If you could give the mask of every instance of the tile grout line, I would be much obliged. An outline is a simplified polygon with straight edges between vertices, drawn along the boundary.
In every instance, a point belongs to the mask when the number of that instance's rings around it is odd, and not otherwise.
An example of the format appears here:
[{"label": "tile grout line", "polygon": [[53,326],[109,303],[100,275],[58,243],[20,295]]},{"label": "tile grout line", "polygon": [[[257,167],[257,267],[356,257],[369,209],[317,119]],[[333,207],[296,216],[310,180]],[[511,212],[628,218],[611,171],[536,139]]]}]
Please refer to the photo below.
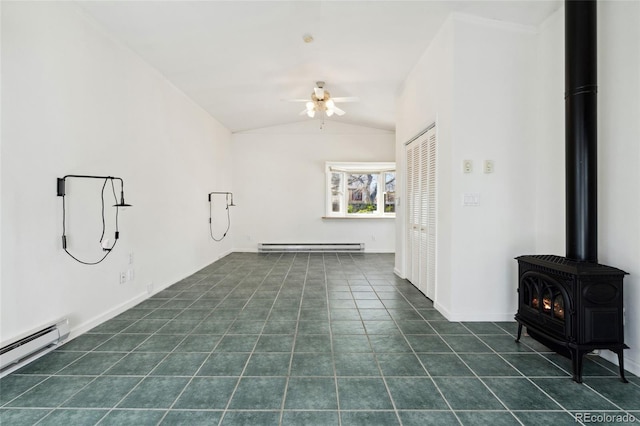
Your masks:
[{"label": "tile grout line", "polygon": [[[436,390],[445,403],[460,425],[462,425],[462,422],[440,388],[429,371],[424,364],[413,347],[410,343],[402,329],[398,325],[396,319],[391,315],[392,320],[398,328],[405,341],[411,350],[411,352],[416,358],[426,373],[426,377],[430,379]],[[433,332],[436,332],[435,328]],[[424,320],[426,321],[428,325],[428,321]]]},{"label": "tile grout line", "polygon": [[[565,411],[574,418],[576,422],[583,424],[582,422],[578,421],[568,408],[567,408],[551,396],[528,376],[522,373],[499,353],[494,350],[495,353],[502,359],[519,372],[531,383],[557,404]],[[603,395],[595,389],[587,384],[583,382],[582,384],[590,389],[599,396],[614,406],[621,411],[628,411],[609,399],[604,395]],[[565,372],[570,378],[571,375],[566,369],[544,356],[539,352],[533,348],[532,348],[534,352],[543,358],[548,362]],[[612,370],[607,368],[606,369],[613,373],[616,372]],[[470,330],[472,333],[474,332]]]},{"label": "tile grout line", "polygon": [[[198,373],[209,359],[222,340],[226,333],[233,324],[235,320],[232,320],[229,324],[221,336],[209,353],[190,377],[190,378],[176,397],[171,405],[166,410],[166,411],[158,423],[161,423],[166,417],[189,386],[197,376]],[[217,307],[221,305],[232,293],[235,289],[239,287],[250,274],[249,272],[243,278],[238,281],[238,284],[233,287],[215,306],[211,308],[211,313],[203,318],[181,341],[181,342],[177,344],[171,352],[150,371],[147,377],[166,359],[168,358],[170,354],[175,353],[176,349],[190,336],[193,336],[193,330],[195,330],[201,325],[210,317]],[[196,298],[190,306],[191,306],[204,297],[205,292],[200,297]],[[203,281],[206,277],[201,279],[188,288],[191,288],[199,282]],[[212,288],[216,287],[225,280],[224,278],[217,283]],[[182,311],[188,309],[188,306]],[[239,269],[239,265],[236,269]],[[230,272],[227,276],[231,274]],[[210,273],[207,277],[211,275]]]},{"label": "tile grout line", "polygon": [[[438,330],[434,328],[436,334],[451,350],[454,355],[473,373],[474,377],[481,382],[484,387],[488,390],[505,409],[504,411],[511,412],[507,406],[486,384],[478,375],[464,360],[460,355],[442,336]],[[521,425],[523,424],[515,415],[511,414],[514,419]],[[462,425],[462,421],[458,417],[454,410],[454,413]]]},{"label": "tile grout line", "polygon": [[[331,360],[332,364],[334,385],[336,393],[336,402],[338,421],[338,426],[342,426],[342,410],[340,402],[340,396],[338,382],[338,377],[335,357],[336,353],[334,344],[333,331],[331,325],[332,320],[329,284],[327,274],[327,267],[325,257],[323,253],[323,268],[325,277],[325,281],[327,302],[327,310],[328,326],[330,346]],[[340,263],[339,255],[335,254],[337,262]]]},{"label": "tile grout line", "polygon": [[[152,377],[151,373],[168,358],[170,354],[174,353],[176,348],[191,334],[189,332],[180,342],[176,344],[172,350],[165,355],[162,359],[157,362],[155,366],[144,375],[140,377],[139,382],[131,389],[110,409],[105,414],[98,422],[99,423],[103,421],[111,412],[122,410],[117,406],[121,403],[138,388],[141,383],[147,378]],[[175,403],[186,387],[191,382],[187,382],[178,396],[174,401],[172,405]],[[159,421],[160,423],[164,419],[169,411],[170,410],[164,407],[165,413]],[[199,282],[200,282],[206,278],[204,277],[199,280],[191,284],[188,288],[195,286]],[[183,312],[190,306],[203,296],[198,297],[192,303],[183,309]],[[159,306],[157,309],[161,309],[161,306],[165,305],[179,295],[176,295],[164,304]],[[149,336],[149,338],[145,339],[145,342],[155,335],[162,327]],[[223,278],[213,287],[215,287],[225,280]],[[134,410],[138,408],[122,408],[125,410]],[[225,297],[215,306],[218,306],[227,297]],[[238,284],[234,288],[238,287],[242,282],[244,280],[240,280]],[[208,316],[201,320],[199,324],[202,324]],[[140,347],[144,342],[141,342],[136,348]],[[226,276],[228,276],[234,271],[230,271]],[[134,353],[135,349],[128,353],[130,354]],[[175,299],[177,300],[183,300],[181,299]],[[212,308],[213,311],[216,308]]]},{"label": "tile grout line", "polygon": [[[426,377],[430,379],[440,396],[449,408],[448,412],[452,413],[460,425],[463,424],[448,400],[428,370],[407,338],[405,333],[399,326],[396,318],[390,314],[391,319],[394,323],[410,349],[412,354],[414,355],[426,373]],[[429,320],[425,319],[424,317],[414,305],[414,304],[409,301],[404,293],[400,291],[398,291],[402,297],[411,307],[434,332],[439,337],[446,343],[447,343],[431,325]],[[390,309],[385,306],[385,310]],[[445,352],[448,354],[452,352]],[[451,350],[454,354],[455,351]],[[422,294],[423,297],[427,297]]]},{"label": "tile grout line", "polygon": [[[298,309],[296,322],[296,326],[294,331],[293,340],[290,352],[289,363],[286,376],[283,396],[281,403],[278,425],[282,425],[288,388],[290,379],[298,333],[298,329],[301,316],[302,309],[307,278],[308,276],[308,268],[310,260],[310,255],[307,258],[307,265],[305,271],[305,277],[303,281],[301,294]],[[295,264],[298,254],[296,254],[291,265]]]},{"label": "tile grout line", "polygon": [[[532,380],[515,366],[496,351],[490,346],[485,343],[476,333],[464,324],[461,323],[472,335],[484,343],[495,354],[521,375],[516,377],[520,378],[524,378],[536,388],[540,391],[563,410],[567,413],[577,422],[578,422],[572,414],[566,408],[550,395],[536,383]],[[529,347],[537,354],[540,355],[535,349],[527,345]],[[511,413],[512,410],[507,407]],[[514,417],[518,417],[514,415]],[[582,424],[581,422],[578,423]]]},{"label": "tile grout line", "polygon": [[[468,334],[459,333],[453,334],[447,333],[456,329],[449,330],[441,328],[439,322],[443,325],[447,322],[445,318],[440,319],[435,314],[436,310],[426,305],[428,299],[424,299],[425,303],[421,303],[424,296],[417,293],[413,286],[404,280],[400,280],[392,274],[385,274],[382,272],[388,268],[386,264],[388,258],[380,256],[380,259],[384,259],[385,264],[380,267],[378,257],[361,255],[345,254],[334,254],[332,259],[336,259],[332,262],[328,255],[321,254],[321,269],[323,274],[323,278],[318,275],[317,258],[313,255],[308,254],[306,258],[306,267],[302,284],[288,286],[286,281],[287,277],[293,275],[295,279],[299,283],[302,276],[299,262],[300,258],[304,256],[294,254],[292,259],[285,254],[286,261],[281,259],[272,259],[277,256],[266,256],[261,259],[254,256],[242,255],[231,255],[231,260],[217,268],[211,268],[216,262],[185,278],[185,283],[178,283],[180,290],[164,293],[166,300],[155,300],[149,299],[152,303],[147,305],[150,309],[143,308],[138,312],[132,312],[129,318],[120,318],[127,321],[115,321],[112,325],[105,328],[115,330],[110,332],[104,331],[101,333],[87,333],[95,335],[84,342],[83,346],[93,345],[90,349],[82,351],[65,351],[68,355],[56,358],[44,364],[40,368],[60,365],[65,362],[64,366],[58,369],[54,373],[42,374],[22,374],[18,373],[15,375],[26,377],[17,381],[7,389],[11,389],[11,400],[7,400],[2,407],[7,409],[6,417],[3,416],[2,420],[20,418],[19,411],[25,410],[25,416],[33,416],[29,412],[43,410],[43,414],[32,414],[37,417],[34,421],[42,424],[53,419],[60,419],[61,412],[59,412],[63,405],[72,399],[78,397],[78,395],[104,377],[109,377],[115,380],[113,385],[119,385],[113,389],[126,389],[132,386],[134,387],[125,394],[119,391],[117,396],[124,395],[125,399],[136,389],[145,378],[152,376],[153,370],[164,374],[156,377],[172,377],[181,378],[187,380],[185,386],[180,390],[178,386],[174,387],[172,394],[160,394],[166,396],[177,395],[168,408],[144,408],[139,411],[132,405],[131,408],[117,408],[117,404],[122,403],[123,399],[120,399],[111,409],[105,409],[102,414],[96,413],[98,415],[97,420],[91,420],[105,422],[124,415],[128,418],[132,419],[133,411],[138,411],[138,414],[143,416],[147,413],[149,419],[153,418],[153,422],[167,422],[170,418],[174,420],[178,418],[173,416],[188,416],[190,411],[196,417],[204,416],[207,417],[211,416],[218,418],[218,423],[226,425],[229,421],[243,419],[247,420],[261,414],[256,414],[263,412],[266,417],[281,425],[293,419],[285,415],[288,411],[304,413],[309,412],[337,413],[338,417],[338,423],[342,422],[342,415],[348,414],[345,421],[369,418],[375,418],[377,413],[385,413],[383,417],[378,416],[379,419],[386,418],[395,424],[397,420],[401,425],[403,418],[399,416],[406,412],[421,411],[425,411],[427,416],[434,415],[434,419],[441,418],[446,414],[434,414],[437,413],[450,413],[445,416],[451,416],[449,420],[452,422],[454,417],[461,424],[460,418],[467,420],[468,416],[474,413],[488,413],[482,415],[491,417],[495,416],[506,420],[507,413],[511,414],[510,418],[516,418],[516,422],[521,423],[528,421],[535,412],[547,413],[553,418],[568,415],[575,420],[568,408],[558,402],[536,383],[538,378],[548,378],[548,376],[530,375],[524,375],[521,371],[526,371],[525,366],[534,372],[539,371],[547,371],[543,368],[539,370],[532,369],[527,363],[520,364],[519,360],[526,361],[531,360],[536,365],[538,357],[541,357],[547,365],[557,367],[563,374],[566,373],[566,369],[562,367],[565,363],[558,364],[559,360],[554,357],[550,357],[547,353],[534,347],[531,353],[527,352],[530,356],[534,356],[537,358],[520,358],[509,354],[521,354],[521,351],[498,351],[500,347],[510,348],[506,342],[507,338],[501,339],[490,339],[486,336],[494,335],[489,331],[485,334],[485,329],[481,327],[477,327],[472,323],[461,323],[460,332],[467,330]],[[354,365],[355,370],[350,371],[348,370],[343,371],[348,374],[373,374],[377,371],[383,381],[386,392],[390,399],[392,408],[388,409],[384,409],[362,408],[373,405],[363,400],[361,404],[355,403],[350,404],[354,408],[346,410],[340,406],[340,390],[338,386],[338,377],[346,379],[355,379],[364,377],[359,375],[353,376],[338,376],[336,359],[336,355],[344,353],[351,354],[354,363],[357,359],[357,356],[364,347],[350,345],[347,343],[354,340],[349,338],[349,334],[335,334],[330,324],[334,321],[344,320],[342,324],[337,324],[337,333],[354,333],[358,335],[361,331],[358,329],[350,329],[344,327],[351,325],[355,327],[359,325],[363,328],[362,333],[366,336],[366,340],[362,339],[364,344],[366,341],[369,346],[367,353],[370,353],[375,361],[375,369],[368,368],[365,372],[360,369],[367,364],[373,367],[373,363],[359,363]],[[294,373],[295,343],[299,337],[304,336],[298,333],[302,332],[307,333],[328,333],[330,348],[324,345],[318,346],[315,344],[311,346],[305,346],[305,350],[311,355],[325,354],[319,358],[314,358],[311,356],[308,359],[313,361],[309,365],[314,365],[313,359],[331,361],[332,376],[325,376],[330,373],[328,362],[320,369],[311,367],[314,370],[300,370],[300,375],[310,379],[323,378],[332,378],[334,382],[335,396],[337,405],[336,409],[331,408],[311,408],[315,405],[303,398],[299,398],[295,395],[307,396],[306,392],[289,394],[289,386]],[[451,375],[456,373],[443,370],[441,375],[433,376],[426,366],[431,365],[434,361],[433,367],[439,370],[440,366],[439,361],[447,362],[447,357],[436,357],[430,360],[428,356],[434,354],[448,354],[453,357],[449,359],[457,359],[469,369],[469,376],[456,376],[456,378],[465,378],[477,380],[496,397],[497,401],[505,408],[498,408],[494,410],[476,409],[469,409],[453,410],[449,402],[442,393],[435,380],[442,380],[442,384],[446,386],[450,386],[456,383]],[[247,399],[240,398],[239,395],[244,395],[245,386],[243,386],[243,393],[238,394],[238,387],[243,379],[249,377],[268,377],[272,376],[280,378],[278,390],[282,384],[282,374],[287,356],[283,355],[278,355],[271,358],[263,356],[263,351],[279,353],[286,345],[293,338],[293,343],[289,351],[282,352],[282,354],[287,354],[289,359],[285,381],[285,386],[282,392],[282,398],[279,409],[261,408],[252,403],[248,403],[240,404],[247,408],[230,409],[234,396],[245,401]],[[501,384],[493,379],[522,379],[523,377],[527,379],[529,383],[533,384],[541,393],[539,398],[548,398],[556,404],[559,409],[541,409],[537,410],[531,409],[511,409],[498,398],[496,393],[492,391],[488,384],[490,382],[492,386]],[[233,381],[229,381],[226,394],[230,395],[226,401],[226,408],[216,409],[210,408],[213,404],[201,404],[197,402],[202,400],[195,396],[192,403],[188,403],[184,409],[176,409],[178,402],[184,395],[191,383],[200,377],[228,377],[237,379],[233,387]],[[187,330],[187,326],[191,328],[180,341],[176,341],[169,352],[160,349],[160,353],[165,353],[165,356],[160,358],[147,368],[144,364],[140,364],[140,371],[136,371],[129,368],[125,369],[136,375],[110,374],[107,372],[112,369],[129,355],[135,353],[135,350],[153,338],[167,336],[167,342],[162,339],[158,340],[157,343],[172,343],[176,335],[180,336],[180,330]],[[415,379],[429,378],[440,394],[448,409],[429,409],[425,407],[434,406],[427,401],[420,403],[407,403],[414,400],[410,395],[403,399],[401,393],[398,393],[399,403],[401,405],[396,406],[396,400],[390,390],[396,388],[392,387],[401,384],[406,384],[411,382],[394,381],[397,379],[407,379]],[[235,335],[255,334],[259,327],[258,321],[262,322],[261,330],[257,336],[252,349],[248,354],[242,353],[229,353],[229,357],[225,357],[225,359],[241,361],[242,357],[247,356],[242,366],[236,362],[232,363],[238,367],[243,367],[239,377],[237,369],[233,366],[233,371],[228,368],[223,370],[218,368],[210,362],[212,371],[208,372],[203,370],[206,362],[211,360],[212,356],[220,349],[226,349],[241,350],[238,346],[231,346],[225,345],[225,348],[220,346],[224,344],[223,339],[230,337],[240,337]],[[628,399],[622,395],[619,397],[616,389],[609,390],[610,385],[605,379],[610,378],[607,372],[614,372],[611,368],[598,362],[594,362],[605,370],[594,370],[594,373],[599,373],[602,375],[591,375],[590,378],[599,379],[591,384],[585,384],[585,389],[589,389],[589,394],[602,399],[604,406],[604,401],[611,404],[610,409],[598,410],[580,410],[586,412],[624,414],[624,412],[629,413],[639,418],[640,410],[629,409],[629,410],[620,409],[616,410],[615,407],[620,407],[618,403],[612,402],[617,398],[622,403]],[[69,396],[56,407],[41,407],[50,403],[48,397],[40,395],[43,392],[32,392],[32,390],[54,377],[61,378],[65,377],[72,378],[84,377],[85,379],[66,381],[60,381],[61,384],[65,386],[64,389],[74,391],[74,388],[80,384],[80,388],[72,394],[64,393]],[[482,357],[473,357],[472,354],[481,354],[488,357],[498,355],[494,360],[503,364],[505,368],[512,368],[513,375],[504,376],[506,375],[494,376],[497,373],[492,369],[485,371],[485,364]],[[450,339],[450,336],[464,336],[472,336],[477,339],[490,349],[484,351],[478,344],[478,349],[473,352],[469,352],[465,351],[468,345],[461,346],[462,352],[453,351],[453,345],[458,347],[460,343],[465,343],[466,339],[462,339],[456,338]],[[363,279],[357,276],[364,276],[366,281],[361,284],[368,284],[371,295],[375,294],[374,299],[381,304],[380,309],[372,303],[366,302],[361,307],[357,304],[357,300],[368,300],[369,298],[366,294],[357,295],[357,291],[365,291],[365,288],[357,288],[358,283],[348,281],[354,279]],[[341,291],[347,290],[353,304],[353,307],[338,304],[337,309],[333,309],[331,302],[331,291]],[[95,417],[95,414],[86,414],[80,413],[94,410],[89,405],[97,399],[92,400],[81,397],[83,401],[77,400],[81,403],[86,402],[85,407],[63,407],[71,410],[69,413],[76,411],[78,416],[87,416],[87,419]],[[424,345],[429,342],[429,339],[439,338],[446,346],[443,345],[443,349],[448,348],[449,352],[430,352],[417,354],[416,350],[420,349],[424,350],[435,349],[430,345]],[[166,365],[171,370],[159,370],[163,362],[167,362],[167,358],[180,353],[190,353],[195,354],[189,357],[185,357],[186,362],[183,368],[180,367],[181,363],[173,362],[179,358],[174,357],[172,362]],[[127,333],[126,330],[143,319],[148,320],[166,320],[165,323],[157,322],[142,323],[139,327],[142,334],[142,340],[138,340],[139,332]],[[402,368],[403,357],[393,357],[393,354],[401,354],[408,359],[409,355],[418,359],[418,364],[412,364],[414,370]],[[29,393],[29,396],[22,401],[23,405],[29,402],[35,405],[32,407],[6,407],[9,403]],[[202,325],[207,319],[213,318],[213,310],[223,308],[220,312],[219,321],[210,321],[209,325],[196,332],[196,327]],[[293,331],[292,337],[277,339],[268,339],[263,341],[267,346],[257,346],[263,336],[279,335],[284,332],[286,336],[290,336]],[[503,331],[511,338],[515,337],[505,329],[510,325],[507,322],[487,323],[492,324],[497,327],[496,332]],[[83,372],[82,369],[69,370],[70,374],[61,374],[59,373],[71,365],[76,365],[85,369],[90,374],[72,374],[75,372]],[[286,409],[287,405],[287,400],[290,396],[296,398],[299,402],[297,406],[310,408],[297,408],[293,407],[289,410]],[[268,279],[267,267],[270,267],[269,272],[274,271],[282,278],[278,284]],[[428,337],[422,335],[418,321],[426,326],[424,327],[432,331],[427,335],[434,336],[426,340],[421,340],[420,337]],[[111,354],[104,357],[100,356],[96,360],[107,361],[95,364],[85,357],[92,354]],[[251,339],[248,335],[246,341],[241,339],[237,340],[238,343],[243,344],[242,350],[249,350],[247,343],[251,344]],[[636,391],[640,383],[636,381],[636,376],[630,377],[633,387],[622,389],[628,389],[631,391]],[[296,301],[296,296],[298,304],[297,310],[291,312],[285,307],[289,304]],[[324,286],[323,292],[313,292],[314,285],[321,283],[322,278]],[[554,391],[555,381],[541,383],[551,391]],[[299,419],[308,418],[314,418],[312,414],[295,414],[295,418]],[[278,364],[277,371],[270,367],[272,358],[275,361],[284,361]],[[250,392],[247,396],[250,398],[259,398],[262,393]],[[262,307],[268,299],[272,300],[271,308],[267,310]],[[326,302],[326,308],[321,308],[317,312],[313,306]],[[120,354],[125,356],[120,358],[112,363],[110,361],[114,354]],[[260,359],[268,362],[250,363],[258,355],[262,356]],[[399,344],[408,345],[406,350],[392,343],[397,338]],[[237,272],[247,268],[251,268],[251,272],[245,275]],[[578,401],[575,396],[566,401],[569,405]],[[206,316],[201,317],[202,312],[197,312],[202,309],[211,311]],[[283,303],[277,304],[278,298],[284,296],[287,298]],[[289,314],[293,315],[295,311],[298,316],[294,325],[292,318]],[[142,395],[139,402],[151,401],[152,399],[147,398]],[[251,312],[244,312],[244,308],[249,308],[250,304],[255,311]],[[272,386],[265,387],[265,394],[270,394]],[[299,322],[304,319],[308,319],[309,327]],[[132,379],[120,382],[115,379],[119,377]],[[319,413],[316,418],[324,418],[329,414],[321,414]],[[389,335],[394,339],[385,343],[385,338]],[[546,404],[535,404],[534,406],[544,407],[553,403]],[[106,382],[100,382],[100,389],[105,388]],[[288,267],[288,271],[283,271],[282,267],[285,263]],[[106,365],[109,364],[105,369],[95,368],[97,366]],[[206,372],[207,376],[198,376],[198,372]],[[216,405],[225,404],[221,397]],[[209,332],[222,333],[221,335],[208,335]],[[196,368],[195,373],[191,374],[189,367]],[[149,370],[145,375],[136,374],[148,369]],[[408,414],[412,419],[416,419],[417,414]],[[173,375],[172,372],[180,373],[185,371],[187,374]],[[206,408],[197,408],[189,409],[188,406],[198,406]],[[318,322],[322,323],[320,328],[312,324]],[[475,365],[479,370],[477,371],[471,368],[470,365]],[[82,386],[83,380],[93,379]],[[503,392],[501,385],[496,387],[499,392]],[[258,319],[263,315],[267,315],[264,321]],[[52,388],[52,385],[59,382],[54,382],[47,388],[44,387],[40,389],[44,389]],[[337,338],[336,345],[342,344],[342,346],[334,346],[334,338]],[[207,413],[209,412],[218,414],[194,414],[200,412]],[[202,357],[204,357],[198,368],[198,360]],[[499,373],[508,374],[508,370],[496,372]],[[517,404],[515,406],[529,407],[529,405]],[[340,300],[340,295],[335,293],[336,300]],[[354,322],[348,325],[348,321],[358,320],[358,323]],[[261,282],[257,282],[257,277],[263,277]],[[235,338],[227,342],[230,343],[236,343]],[[329,284],[329,277],[336,282]],[[238,412],[237,417],[230,415],[234,412]],[[395,415],[396,420],[392,420],[392,411]],[[71,361],[64,361],[74,357],[79,356]],[[604,395],[611,395],[613,399],[609,399]],[[412,322],[412,320],[417,321],[413,324],[407,323],[407,321]],[[336,348],[338,349],[342,348],[342,352],[336,352]],[[478,371],[484,371],[484,375],[478,374]],[[515,365],[520,365],[523,370],[515,367]],[[216,371],[226,374],[225,376],[216,373]],[[330,359],[326,354],[326,350],[330,351],[329,353]],[[387,369],[392,374],[384,374]],[[531,413],[524,417],[521,413]],[[326,320],[322,317],[323,311],[326,316]],[[419,345],[414,348],[411,342]],[[138,383],[132,383],[133,379],[138,380]],[[455,388],[452,388],[453,395],[455,397]],[[526,343],[522,342],[525,347],[530,348]],[[104,410],[102,407],[96,407],[100,411]],[[200,317],[200,321],[193,321],[198,317]],[[124,348],[129,349],[124,352],[120,350]],[[315,375],[306,375],[307,371]],[[316,342],[317,343],[323,342],[325,338]],[[382,318],[383,311],[387,316]],[[604,393],[599,392],[597,389],[602,389]],[[384,394],[377,395],[382,399]],[[101,371],[98,375],[94,375],[97,371]],[[250,372],[254,374],[250,376],[246,374]],[[150,333],[146,330],[155,329]],[[296,294],[296,291],[302,291],[302,293]],[[198,338],[206,336],[205,340]],[[317,389],[327,389],[323,386]],[[403,405],[407,408],[397,408]],[[522,422],[518,416],[523,416]],[[424,360],[419,356],[426,356]],[[413,409],[409,407],[423,407]],[[504,414],[490,414],[492,413],[506,413]],[[155,351],[158,348],[149,348]],[[449,382],[446,382],[447,379],[453,379]],[[350,315],[355,312],[357,316]],[[319,353],[321,347],[325,348]],[[171,305],[174,300],[176,305]],[[446,340],[447,339],[451,340],[451,344]],[[328,327],[327,332],[323,328]],[[351,360],[347,363],[351,366]],[[324,325],[324,321],[327,321],[326,326]],[[79,363],[86,359],[81,365]],[[330,382],[326,380],[327,386]],[[332,413],[331,418],[336,415]],[[245,388],[252,388],[251,385]],[[171,286],[166,289],[171,290]],[[112,342],[110,347],[108,342]],[[442,367],[447,367],[444,363]],[[265,382],[265,386],[270,383]],[[505,393],[505,398],[509,399]],[[113,416],[116,412],[118,416]],[[459,418],[457,413],[461,413]],[[409,417],[405,418],[409,422]],[[226,329],[222,330],[223,325]],[[229,303],[223,303],[224,300]],[[192,312],[191,309],[197,309]],[[562,378],[556,378],[560,381]],[[215,387],[209,389],[215,390]],[[183,401],[192,401],[186,399]],[[142,404],[135,403],[138,406]],[[164,333],[160,332],[165,329]],[[99,343],[93,344],[94,341]],[[184,314],[184,318],[180,316]],[[411,315],[415,315],[414,319]],[[125,324],[124,328],[121,324]],[[161,324],[158,328],[157,324]],[[254,367],[258,367],[257,371]],[[422,373],[426,372],[426,376]],[[383,391],[380,387],[379,391]],[[102,418],[98,418],[101,414]],[[232,293],[235,290],[240,290]],[[224,272],[225,275],[220,274]],[[253,322],[257,324],[250,324]],[[469,362],[465,361],[467,358]],[[281,342],[280,346],[277,345]]]},{"label": "tile grout line", "polygon": [[[293,264],[292,261],[286,273],[283,277],[279,287],[278,292],[266,317],[265,322],[257,339],[245,362],[242,370],[239,375],[233,390],[230,395],[221,417],[218,424],[221,425],[229,410],[230,405],[243,377],[246,377],[245,372],[255,352],[255,349],[259,341],[268,319],[271,314],[274,305],[280,293]],[[272,266],[266,274],[260,284],[256,289],[263,285],[265,281],[273,271],[280,261],[286,258],[282,252],[271,264]],[[267,258],[272,257],[270,253]],[[241,409],[240,411],[250,411]],[[256,293],[254,292],[251,297]]]},{"label": "tile grout line", "polygon": [[[395,415],[400,425],[402,425],[402,420],[398,409],[388,384],[385,377],[384,373],[380,365],[378,354],[373,346],[363,318],[359,307],[355,301],[357,311],[368,341],[372,351],[373,357],[390,401]],[[379,302],[385,307],[385,311],[387,310],[386,306],[381,301],[377,293],[373,287],[371,287]],[[365,276],[365,280],[371,285],[365,274],[362,274]],[[350,290],[352,294],[353,298],[353,292],[354,291]],[[391,315],[392,320],[393,322],[393,318]],[[354,296],[354,301],[356,300]]]},{"label": "tile grout line", "polygon": [[[262,330],[255,342],[251,351],[236,382],[236,384],[230,395],[221,417],[218,423],[219,426],[222,424],[229,410],[232,401],[242,380],[245,376],[246,369],[254,353],[263,331],[266,326],[267,319],[264,324]],[[275,262],[269,271],[265,276],[260,285],[262,285],[269,275],[280,261],[286,257],[282,253]],[[282,280],[278,294],[281,292],[287,277],[290,272],[294,262],[295,256],[294,256],[285,275]],[[266,317],[268,319],[273,309],[277,296],[276,296]]]},{"label": "tile grout line", "polygon": [[[460,425],[463,424],[461,420],[440,388],[429,371],[424,364],[411,344],[403,330],[399,327],[396,319],[392,315],[391,317],[393,322],[395,323],[410,349],[419,362],[436,389],[438,393],[445,403]],[[406,297],[403,292],[399,292],[404,299],[422,318],[427,324],[434,332],[439,337],[446,343],[441,337],[437,331],[430,324],[424,317]]]}]

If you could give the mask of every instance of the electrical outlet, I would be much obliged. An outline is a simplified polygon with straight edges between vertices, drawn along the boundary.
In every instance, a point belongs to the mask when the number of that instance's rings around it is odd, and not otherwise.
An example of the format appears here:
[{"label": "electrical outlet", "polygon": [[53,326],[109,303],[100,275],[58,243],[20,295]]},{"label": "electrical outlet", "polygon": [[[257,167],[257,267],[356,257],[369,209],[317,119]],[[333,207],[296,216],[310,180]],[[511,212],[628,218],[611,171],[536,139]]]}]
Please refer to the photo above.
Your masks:
[{"label": "electrical outlet", "polygon": [[122,284],[126,283],[127,279],[127,276],[126,272],[120,272],[120,277],[119,281],[121,285]]},{"label": "electrical outlet", "polygon": [[484,173],[489,174],[489,173],[493,173],[494,169],[494,164],[493,160],[485,160],[484,163]]},{"label": "electrical outlet", "polygon": [[472,160],[463,160],[463,173],[472,173],[473,169],[473,164]]}]

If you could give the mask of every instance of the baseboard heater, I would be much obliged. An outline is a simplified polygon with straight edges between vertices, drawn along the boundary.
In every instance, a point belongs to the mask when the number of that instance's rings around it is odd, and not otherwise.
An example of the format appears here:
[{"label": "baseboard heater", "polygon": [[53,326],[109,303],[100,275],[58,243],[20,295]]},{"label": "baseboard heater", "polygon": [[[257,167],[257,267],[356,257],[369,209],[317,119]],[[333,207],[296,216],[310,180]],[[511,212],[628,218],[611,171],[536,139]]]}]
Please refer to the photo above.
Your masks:
[{"label": "baseboard heater", "polygon": [[364,252],[365,247],[364,243],[258,243],[258,251],[262,253],[269,252]]},{"label": "baseboard heater", "polygon": [[69,324],[67,318],[48,325],[37,331],[29,334],[25,337],[19,339],[5,345],[0,348],[0,377],[18,369],[39,357],[52,350],[68,337],[69,333]]}]

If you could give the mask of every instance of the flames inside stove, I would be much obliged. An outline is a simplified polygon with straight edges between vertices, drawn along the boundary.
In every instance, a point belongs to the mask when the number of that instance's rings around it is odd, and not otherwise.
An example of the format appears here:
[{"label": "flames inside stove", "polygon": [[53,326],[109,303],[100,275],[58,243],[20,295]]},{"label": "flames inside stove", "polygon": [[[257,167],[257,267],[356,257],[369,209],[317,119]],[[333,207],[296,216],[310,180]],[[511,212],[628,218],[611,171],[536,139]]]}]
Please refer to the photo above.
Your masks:
[{"label": "flames inside stove", "polygon": [[[542,297],[542,310],[547,313],[552,314],[553,317],[564,321],[564,302],[561,296],[556,296],[552,304],[552,297]],[[540,309],[539,300],[537,297],[533,297],[531,301],[531,306],[536,309]]]}]

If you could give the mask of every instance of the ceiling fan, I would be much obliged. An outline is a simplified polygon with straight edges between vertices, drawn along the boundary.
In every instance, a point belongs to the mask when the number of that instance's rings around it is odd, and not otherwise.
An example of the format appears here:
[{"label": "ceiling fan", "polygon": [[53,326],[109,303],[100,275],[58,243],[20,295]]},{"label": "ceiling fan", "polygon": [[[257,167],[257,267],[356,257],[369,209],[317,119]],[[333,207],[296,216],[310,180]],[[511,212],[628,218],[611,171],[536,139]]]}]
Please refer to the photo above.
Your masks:
[{"label": "ceiling fan", "polygon": [[312,93],[311,94],[311,100],[303,99],[292,99],[293,102],[306,102],[306,106],[304,110],[300,112],[300,116],[306,114],[308,117],[313,118],[317,112],[330,117],[334,114],[341,116],[345,114],[345,111],[337,107],[334,103],[341,102],[354,102],[360,100],[355,97],[331,97],[330,93],[324,88],[326,82],[322,81],[317,81]]}]

